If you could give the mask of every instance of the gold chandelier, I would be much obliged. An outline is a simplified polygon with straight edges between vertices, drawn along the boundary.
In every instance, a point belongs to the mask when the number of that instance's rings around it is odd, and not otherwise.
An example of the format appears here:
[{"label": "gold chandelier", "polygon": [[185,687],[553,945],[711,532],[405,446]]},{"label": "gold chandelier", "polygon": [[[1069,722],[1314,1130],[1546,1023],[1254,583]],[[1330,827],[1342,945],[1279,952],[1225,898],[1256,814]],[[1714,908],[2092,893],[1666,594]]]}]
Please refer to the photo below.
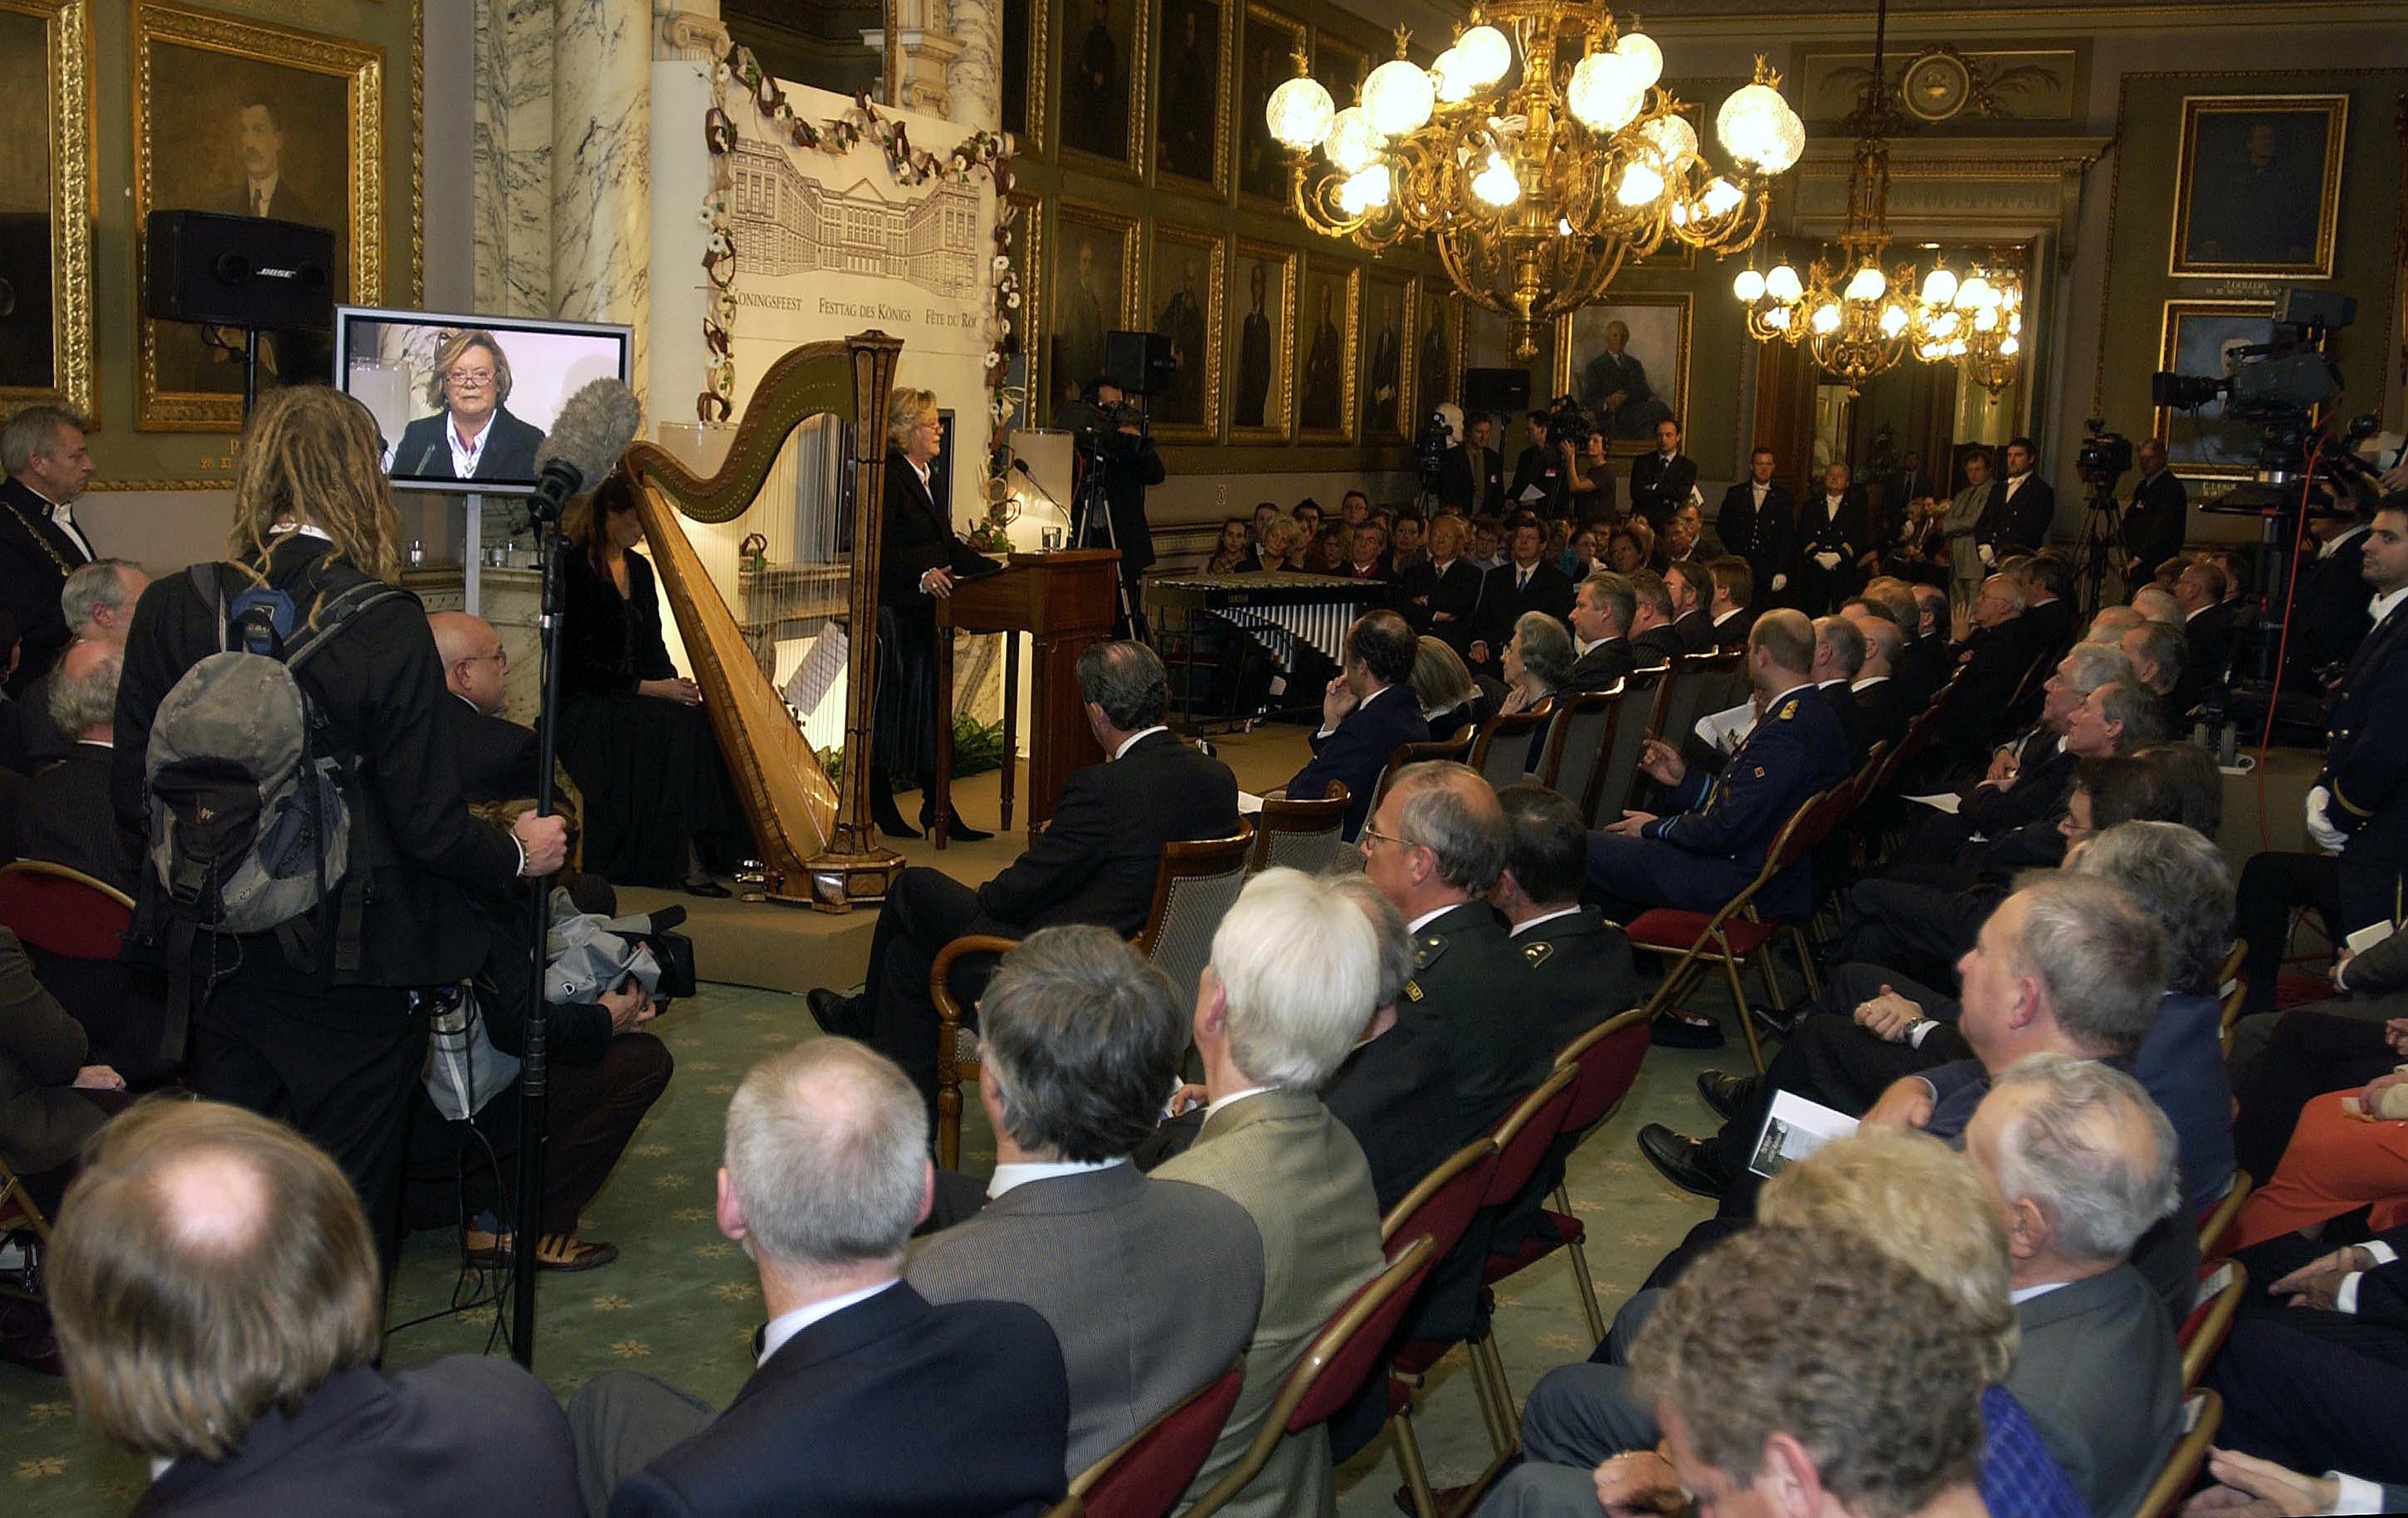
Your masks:
[{"label": "gold chandelier", "polygon": [[1765,225],[1769,184],[1803,153],[1804,129],[1759,57],[1754,81],[1730,94],[1716,116],[1716,136],[1735,167],[1722,172],[1707,161],[1684,104],[1660,87],[1662,50],[1636,26],[1622,32],[1598,0],[1493,0],[1471,7],[1470,23],[1426,71],[1406,58],[1407,31],[1397,29],[1398,56],[1370,72],[1354,104],[1340,111],[1297,54],[1297,76],[1274,91],[1265,109],[1271,135],[1290,151],[1292,201],[1307,226],[1374,251],[1423,235],[1435,246],[1453,283],[1473,303],[1508,318],[1517,358],[1535,357],[1539,324],[1598,300],[1627,259],[1650,255],[1668,241],[1723,254],[1750,247]]},{"label": "gold chandelier", "polygon": [[1994,399],[2020,375],[2023,292],[2021,268],[2016,261],[1976,262],[1947,300],[1952,311],[1960,320],[1950,331],[1937,336],[1942,350],[1921,357],[1955,359],[1971,380],[1983,386]]}]

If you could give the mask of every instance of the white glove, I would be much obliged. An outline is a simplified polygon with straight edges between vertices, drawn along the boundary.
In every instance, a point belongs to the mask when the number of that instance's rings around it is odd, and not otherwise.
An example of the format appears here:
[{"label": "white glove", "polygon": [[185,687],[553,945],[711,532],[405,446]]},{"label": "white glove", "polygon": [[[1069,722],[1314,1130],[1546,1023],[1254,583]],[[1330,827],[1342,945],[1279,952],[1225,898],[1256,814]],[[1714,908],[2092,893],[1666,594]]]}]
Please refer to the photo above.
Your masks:
[{"label": "white glove", "polygon": [[1777,594],[1784,589],[1788,581],[1785,573],[1777,573],[1771,578],[1770,590]]},{"label": "white glove", "polygon": [[1827,572],[1836,569],[1842,561],[1838,553],[1827,551],[1814,554],[1814,562]]},{"label": "white glove", "polygon": [[1978,551],[1981,562],[1986,566],[1994,564],[1995,560],[1993,546],[1985,543],[1978,546]]},{"label": "white glove", "polygon": [[2332,826],[2329,819],[2329,809],[2331,798],[2328,788],[2319,784],[2306,793],[2304,810],[2304,823],[2307,834],[2320,847],[2329,852],[2340,853],[2346,848],[2347,836]]}]

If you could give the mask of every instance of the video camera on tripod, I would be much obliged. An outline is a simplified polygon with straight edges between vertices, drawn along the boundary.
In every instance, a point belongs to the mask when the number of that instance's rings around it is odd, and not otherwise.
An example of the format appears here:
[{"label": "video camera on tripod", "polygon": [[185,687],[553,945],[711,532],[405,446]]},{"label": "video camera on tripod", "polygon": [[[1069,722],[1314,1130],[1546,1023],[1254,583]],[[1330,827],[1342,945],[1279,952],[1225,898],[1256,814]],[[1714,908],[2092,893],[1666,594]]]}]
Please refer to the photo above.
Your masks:
[{"label": "video camera on tripod", "polygon": [[2352,481],[2373,480],[2374,471],[2347,449],[2346,438],[2363,435],[2356,428],[2336,438],[2315,415],[2343,391],[2343,374],[2320,346],[2327,336],[2349,326],[2355,318],[2356,298],[2342,293],[2286,288],[2276,295],[2270,341],[2233,347],[2225,354],[2229,372],[2220,376],[2191,376],[2162,370],[2152,377],[2153,405],[2193,412],[2222,397],[2224,420],[2261,429],[2251,481],[2203,506],[2201,509],[2248,515],[2286,514],[2301,506],[2303,473],[2312,459],[2315,471],[2334,493],[2358,494]]}]

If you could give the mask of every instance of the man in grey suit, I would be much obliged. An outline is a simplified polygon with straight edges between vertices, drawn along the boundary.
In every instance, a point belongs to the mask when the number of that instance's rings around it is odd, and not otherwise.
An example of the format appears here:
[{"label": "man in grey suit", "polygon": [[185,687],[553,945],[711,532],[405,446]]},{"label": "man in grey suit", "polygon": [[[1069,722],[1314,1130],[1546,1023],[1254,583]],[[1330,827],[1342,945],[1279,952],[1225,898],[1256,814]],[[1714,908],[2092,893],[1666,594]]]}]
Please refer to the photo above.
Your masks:
[{"label": "man in grey suit", "polygon": [[[1354,904],[1296,870],[1270,869],[1250,881],[1214,935],[1210,964],[1199,978],[1192,1031],[1206,1076],[1207,1117],[1195,1146],[1154,1170],[1156,1180],[1190,1181],[1224,1194],[1247,1210],[1261,1239],[1264,1284],[1261,1312],[1246,1349],[1243,1390],[1221,1436],[1182,1501],[1194,1501],[1242,1459],[1288,1373],[1308,1345],[1382,1264],[1380,1223],[1369,1169],[1359,1147],[1313,1094],[1347,1056],[1373,1009],[1380,974],[1378,939],[1369,921]],[[1293,1518],[1335,1511],[1327,1431],[1319,1425],[1283,1439],[1261,1471],[1220,1511],[1231,1518]],[[1171,1238],[1160,1249],[1185,1249],[1190,1241]]]},{"label": "man in grey suit", "polygon": [[1177,1403],[1226,1371],[1255,1329],[1265,1265],[1255,1227],[1239,1203],[1198,1185],[1149,1178],[1129,1162],[1132,1151],[1153,1129],[1163,1094],[1175,1083],[1187,1031],[1167,979],[1115,934],[1094,925],[1043,928],[1004,957],[981,999],[980,1100],[996,1137],[996,1161],[985,1208],[974,1218],[920,1241],[905,1268],[906,1281],[931,1302],[1012,1301],[1035,1308],[1054,1329],[1068,1370],[1070,1409],[1066,1478],[1074,1478]]},{"label": "man in grey suit", "polygon": [[2118,1518],[2134,1511],[2181,1433],[2181,1358],[2158,1299],[2127,1259],[2143,1233],[2180,1206],[2174,1131],[2134,1079],[2100,1061],[2044,1053],[2025,1057],[1998,1075],[1964,1133],[1964,1151],[1992,1184],[2007,1231],[2011,1292],[2022,1333],[2005,1385],[2020,1401],[2071,1482],[2100,1518]]}]

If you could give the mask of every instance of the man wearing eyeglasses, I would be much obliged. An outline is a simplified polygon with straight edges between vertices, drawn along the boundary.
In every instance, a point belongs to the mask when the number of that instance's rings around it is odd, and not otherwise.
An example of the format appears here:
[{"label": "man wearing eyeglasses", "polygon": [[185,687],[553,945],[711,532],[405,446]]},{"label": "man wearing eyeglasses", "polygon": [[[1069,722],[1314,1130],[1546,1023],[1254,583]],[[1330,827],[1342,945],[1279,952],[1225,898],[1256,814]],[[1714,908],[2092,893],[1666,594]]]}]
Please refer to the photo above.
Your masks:
[{"label": "man wearing eyeglasses", "polygon": [[437,349],[426,392],[427,402],[440,408],[436,414],[410,422],[386,460],[389,472],[401,479],[471,480],[528,483],[536,479],[535,458],[545,431],[510,413],[505,406],[512,388],[510,366],[494,335],[479,330],[452,333]]}]

